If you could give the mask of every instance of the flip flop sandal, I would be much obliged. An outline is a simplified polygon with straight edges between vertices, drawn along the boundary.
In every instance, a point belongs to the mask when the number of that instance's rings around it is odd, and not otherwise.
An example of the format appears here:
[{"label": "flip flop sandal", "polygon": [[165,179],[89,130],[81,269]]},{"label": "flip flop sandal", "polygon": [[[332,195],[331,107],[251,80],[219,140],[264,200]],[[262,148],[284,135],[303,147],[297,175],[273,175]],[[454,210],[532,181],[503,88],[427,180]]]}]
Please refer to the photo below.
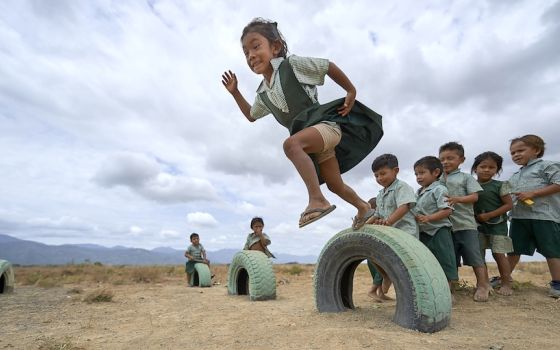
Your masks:
[{"label": "flip flop sandal", "polygon": [[319,213],[321,214],[308,220],[302,223],[300,221],[299,225],[299,229],[307,225],[320,219],[333,211],[336,207],[335,205],[331,205],[329,208],[321,209],[323,208],[318,208],[310,209],[305,211],[300,215],[300,219],[304,217],[306,215],[313,213]]},{"label": "flip flop sandal", "polygon": [[374,216],[375,210],[373,209],[369,209],[363,217],[359,218],[357,216],[353,218],[352,228],[353,230],[357,230],[364,226],[368,220]]}]

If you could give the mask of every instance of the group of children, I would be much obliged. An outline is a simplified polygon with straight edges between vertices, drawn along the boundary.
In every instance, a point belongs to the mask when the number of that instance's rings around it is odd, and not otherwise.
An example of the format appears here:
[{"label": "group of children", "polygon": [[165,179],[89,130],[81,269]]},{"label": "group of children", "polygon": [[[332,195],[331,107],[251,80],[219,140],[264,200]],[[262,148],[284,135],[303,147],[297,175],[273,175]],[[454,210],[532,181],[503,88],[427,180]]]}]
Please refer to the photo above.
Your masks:
[{"label": "group of children", "polygon": [[[396,177],[399,171],[398,160],[394,155],[385,154],[376,158],[371,165],[377,182],[383,187],[375,199],[376,211],[368,223],[393,226],[421,240],[438,260],[450,284],[458,279],[458,268],[461,264],[471,266],[477,279],[474,301],[487,301],[489,293],[495,285],[497,294],[511,295],[513,291],[511,274],[522,255],[533,255],[536,250],[546,258],[551,276],[549,295],[556,298],[560,297],[560,162],[547,161],[540,159],[544,155],[545,143],[538,135],[526,135],[511,140],[510,149],[512,160],[522,167],[505,182],[494,179],[502,170],[502,157],[493,152],[484,152],[475,158],[470,174],[461,172],[460,166],[465,160],[463,145],[455,142],[446,143],[439,148],[439,157],[425,156],[414,163],[414,170],[419,189],[415,192],[412,187]],[[368,263],[374,279],[368,295],[382,301],[391,283],[384,272],[369,259]],[[484,257],[486,248],[490,248],[501,276],[489,281]],[[508,236],[507,212],[512,213]]]},{"label": "group of children", "polygon": [[[541,161],[545,143],[537,136],[529,135],[513,140],[510,149],[513,161],[523,167],[505,184],[492,179],[501,169],[501,157],[491,152],[478,156],[472,171],[478,179],[460,171],[459,167],[465,160],[463,146],[453,142],[441,146],[438,157],[424,157],[415,163],[414,168],[420,189],[416,194],[408,185],[397,179],[398,165],[396,157],[387,155],[374,160],[373,168],[377,181],[384,187],[378,196],[376,211],[342,180],[341,174],[351,169],[370,153],[382,137],[381,116],[356,100],[356,88],[340,68],[328,59],[288,55],[288,46],[275,21],[256,18],[243,28],[240,40],[246,62],[252,72],[263,77],[253,104],[249,104],[238,88],[237,75],[230,70],[223,72],[221,81],[247,120],[253,122],[271,113],[290,133],[283,143],[284,153],[293,164],[307,189],[308,202],[299,219],[299,227],[305,226],[327,215],[335,209],[321,192],[320,183],[326,183],[329,190],[356,208],[357,212],[352,222],[352,228],[356,230],[369,223],[397,226],[418,238],[432,251],[442,266],[449,281],[457,280],[457,266],[461,263],[472,266],[478,281],[474,300],[486,301],[491,288],[480,244],[479,229],[483,232],[482,245],[492,249],[500,270],[500,294],[511,295],[511,272],[522,254],[532,255],[536,249],[546,257],[552,277],[550,295],[560,296],[560,175],[557,162]],[[318,102],[317,86],[323,85],[326,75],[347,93],[343,98],[324,104]],[[512,219],[509,239],[505,213],[511,210]]]}]

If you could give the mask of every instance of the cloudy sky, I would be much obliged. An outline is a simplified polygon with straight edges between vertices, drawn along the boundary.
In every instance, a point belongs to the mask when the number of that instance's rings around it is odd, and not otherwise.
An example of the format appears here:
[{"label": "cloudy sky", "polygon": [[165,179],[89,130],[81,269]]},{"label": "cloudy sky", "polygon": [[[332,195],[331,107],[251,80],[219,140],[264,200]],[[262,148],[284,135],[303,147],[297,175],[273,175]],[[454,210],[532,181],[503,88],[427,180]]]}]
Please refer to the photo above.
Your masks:
[{"label": "cloudy sky", "polygon": [[[297,218],[308,202],[304,186],[280,147],[288,133],[270,117],[249,124],[220,82],[223,70],[236,71],[242,91],[250,102],[261,79],[247,68],[239,41],[242,29],[254,16],[277,20],[292,54],[329,58],[345,71],[356,87],[359,100],[383,115],[385,135],[376,149],[359,165],[343,177],[365,200],[380,191],[370,171],[371,160],[383,153],[394,153],[400,160],[401,178],[417,188],[412,170],[413,162],[424,155],[437,155],[438,146],[449,141],[459,141],[467,148],[464,169],[468,171],[476,154],[492,149],[506,158],[502,179],[507,179],[516,168],[508,156],[509,139],[532,132],[543,137],[547,144],[546,159],[560,160],[559,116],[560,104],[560,1],[341,1],[117,1],[11,0],[0,3],[0,233],[51,244],[84,243],[152,248],[163,246],[186,248],[190,232],[199,232],[207,250],[242,247],[252,216],[264,216],[265,230],[273,239],[272,251],[302,255],[319,253],[325,242],[335,233],[349,226],[355,209],[323,189],[337,209],[326,218],[299,230]],[[344,92],[330,80],[318,92],[322,103],[343,96]]]}]

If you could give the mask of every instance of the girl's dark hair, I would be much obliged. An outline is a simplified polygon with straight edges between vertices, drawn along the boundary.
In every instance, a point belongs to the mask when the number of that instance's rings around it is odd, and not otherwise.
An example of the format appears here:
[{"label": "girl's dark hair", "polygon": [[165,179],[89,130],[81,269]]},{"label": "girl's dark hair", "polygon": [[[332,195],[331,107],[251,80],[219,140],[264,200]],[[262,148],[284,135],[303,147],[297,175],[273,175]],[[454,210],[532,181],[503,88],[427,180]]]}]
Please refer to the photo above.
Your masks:
[{"label": "girl's dark hair", "polygon": [[192,233],[190,236],[190,238],[191,242],[194,237],[198,237],[200,236],[196,233]]},{"label": "girl's dark hair", "polygon": [[432,156],[427,156],[422,158],[415,162],[413,168],[415,168],[419,166],[427,169],[432,173],[437,169],[441,170],[437,178],[439,179],[439,178],[443,173],[443,166],[439,158]]},{"label": "girl's dark hair", "polygon": [[262,223],[260,224],[264,225],[264,221],[263,220],[261,217],[255,217],[251,220],[250,227],[252,229],[254,224],[257,223]]},{"label": "girl's dark hair", "polygon": [[259,17],[260,18],[254,18],[249,24],[244,27],[241,38],[241,42],[248,33],[255,32],[263,36],[271,43],[275,43],[277,42],[281,44],[281,49],[279,53],[279,57],[286,57],[288,52],[287,44],[283,36],[277,27],[277,22],[270,21]]},{"label": "girl's dark hair", "polygon": [[500,174],[502,170],[503,158],[495,152],[487,151],[475,157],[474,162],[471,169],[471,174],[473,174],[480,163],[485,160],[488,159],[494,160],[497,166],[497,174]]},{"label": "girl's dark hair", "polygon": [[539,151],[537,158],[541,158],[544,154],[545,150],[545,144],[544,140],[540,137],[536,135],[529,134],[523,136],[512,139],[510,143],[510,148],[514,143],[518,142],[522,142],[529,146],[534,148]]}]

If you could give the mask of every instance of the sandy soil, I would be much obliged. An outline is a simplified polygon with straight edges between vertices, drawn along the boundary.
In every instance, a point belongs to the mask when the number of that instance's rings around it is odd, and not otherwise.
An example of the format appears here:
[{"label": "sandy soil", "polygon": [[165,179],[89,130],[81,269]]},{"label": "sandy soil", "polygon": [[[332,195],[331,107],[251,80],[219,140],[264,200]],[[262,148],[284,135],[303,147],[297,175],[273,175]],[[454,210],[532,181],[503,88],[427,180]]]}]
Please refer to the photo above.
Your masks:
[{"label": "sandy soil", "polygon": [[[477,303],[472,300],[472,288],[464,287],[457,291],[451,324],[445,329],[434,334],[425,334],[401,328],[391,321],[395,307],[394,302],[374,303],[366,294],[371,282],[365,266],[360,266],[354,281],[354,302],[358,308],[348,312],[332,314],[320,314],[314,309],[312,281],[313,266],[306,266],[300,275],[289,275],[285,267],[275,266],[278,285],[276,301],[250,302],[246,296],[227,296],[225,266],[216,268],[218,285],[208,288],[190,288],[178,277],[156,284],[105,285],[72,285],[47,289],[31,286],[16,286],[14,294],[0,294],[0,349],[341,349],[526,349],[557,349],[560,338],[560,301],[546,296],[548,276],[546,269],[535,274],[528,270],[518,270],[513,276],[520,284],[512,297],[493,295],[488,303]],[[89,303],[83,302],[84,294],[104,286],[114,293],[113,302]],[[460,275],[472,287],[473,277],[468,268],[461,268]],[[72,293],[73,289],[83,289],[83,294]]]}]

